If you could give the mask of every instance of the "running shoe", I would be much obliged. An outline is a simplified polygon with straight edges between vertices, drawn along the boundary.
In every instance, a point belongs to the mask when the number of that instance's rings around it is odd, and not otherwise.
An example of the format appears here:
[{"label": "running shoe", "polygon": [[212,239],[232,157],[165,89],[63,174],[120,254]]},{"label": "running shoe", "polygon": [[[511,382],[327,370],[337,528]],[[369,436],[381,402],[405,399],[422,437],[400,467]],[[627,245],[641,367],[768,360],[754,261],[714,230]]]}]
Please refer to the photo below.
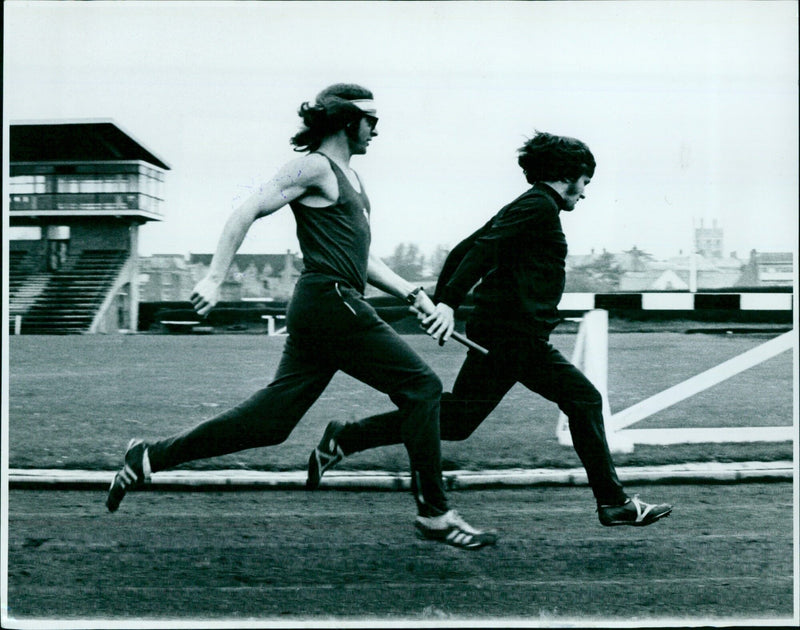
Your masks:
[{"label": "running shoe", "polygon": [[418,516],[415,523],[419,537],[444,543],[462,549],[477,549],[489,545],[494,545],[498,537],[495,531],[483,531],[473,528],[462,519],[455,510],[450,510],[444,514],[434,517],[428,517]]},{"label": "running shoe", "polygon": [[149,465],[146,461],[147,457],[147,444],[140,440],[133,439],[129,442],[124,459],[124,466],[115,476],[109,489],[106,501],[106,506],[110,512],[116,512],[127,491],[141,487],[150,476]]},{"label": "running shoe", "polygon": [[343,428],[345,424],[335,421],[331,421],[327,426],[318,445],[312,452],[309,459],[306,489],[313,490],[317,489],[320,483],[322,475],[329,469],[341,461],[345,456],[343,451],[335,438]]},{"label": "running shoe", "polygon": [[636,526],[645,526],[670,515],[673,506],[666,504],[647,504],[640,500],[637,495],[632,498],[627,499],[624,504],[617,506],[599,506],[598,510],[600,523],[605,526],[627,525]]}]

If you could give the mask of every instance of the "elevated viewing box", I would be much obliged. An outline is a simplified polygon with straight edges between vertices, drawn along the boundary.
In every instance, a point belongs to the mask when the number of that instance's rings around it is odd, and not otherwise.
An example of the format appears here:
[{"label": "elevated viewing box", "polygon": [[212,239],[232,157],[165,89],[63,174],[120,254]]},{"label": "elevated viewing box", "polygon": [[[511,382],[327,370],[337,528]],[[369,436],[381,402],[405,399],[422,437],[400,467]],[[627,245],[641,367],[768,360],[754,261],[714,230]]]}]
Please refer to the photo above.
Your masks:
[{"label": "elevated viewing box", "polygon": [[138,315],[138,229],[144,222],[164,220],[161,208],[165,172],[171,167],[111,120],[12,122],[9,131],[9,226],[14,233],[9,240],[9,309],[16,332],[39,333],[114,332],[118,330],[136,330]]},{"label": "elevated viewing box", "polygon": [[56,122],[12,124],[10,128],[10,225],[41,225],[43,220],[93,216],[125,217],[136,221],[161,220],[160,203],[163,199],[164,172],[170,168],[166,163],[110,121]]}]

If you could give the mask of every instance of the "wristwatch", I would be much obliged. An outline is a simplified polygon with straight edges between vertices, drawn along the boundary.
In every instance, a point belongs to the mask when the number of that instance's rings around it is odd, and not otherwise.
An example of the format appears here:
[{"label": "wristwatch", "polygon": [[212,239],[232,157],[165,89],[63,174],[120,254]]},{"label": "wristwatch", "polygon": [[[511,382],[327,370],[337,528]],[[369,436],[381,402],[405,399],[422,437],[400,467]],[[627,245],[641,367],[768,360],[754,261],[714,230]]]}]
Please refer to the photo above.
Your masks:
[{"label": "wristwatch", "polygon": [[411,305],[415,305],[417,297],[420,291],[424,291],[424,287],[421,286],[416,288],[412,291],[406,296],[406,302]]}]

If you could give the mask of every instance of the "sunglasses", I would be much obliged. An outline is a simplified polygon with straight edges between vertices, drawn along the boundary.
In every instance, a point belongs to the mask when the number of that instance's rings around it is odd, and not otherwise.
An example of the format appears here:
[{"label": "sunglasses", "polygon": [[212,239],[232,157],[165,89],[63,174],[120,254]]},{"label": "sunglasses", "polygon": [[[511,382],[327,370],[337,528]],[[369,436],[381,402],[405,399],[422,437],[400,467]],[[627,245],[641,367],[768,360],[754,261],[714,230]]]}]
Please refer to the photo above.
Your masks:
[{"label": "sunglasses", "polygon": [[378,124],[379,118],[375,116],[369,115],[364,115],[363,117],[367,122],[370,127],[371,130],[374,130]]}]

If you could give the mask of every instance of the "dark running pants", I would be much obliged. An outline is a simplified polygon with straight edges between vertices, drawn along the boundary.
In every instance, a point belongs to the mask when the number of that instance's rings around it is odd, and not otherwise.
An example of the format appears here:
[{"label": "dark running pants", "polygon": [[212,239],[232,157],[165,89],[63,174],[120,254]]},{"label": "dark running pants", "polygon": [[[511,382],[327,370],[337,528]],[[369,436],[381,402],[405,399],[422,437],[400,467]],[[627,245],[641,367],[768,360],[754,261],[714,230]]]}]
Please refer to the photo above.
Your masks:
[{"label": "dark running pants", "polygon": [[[587,378],[545,339],[504,336],[501,330],[487,330],[477,324],[467,325],[468,336],[491,351],[487,358],[470,349],[454,384],[453,392],[442,394],[440,417],[441,440],[456,441],[468,438],[498,404],[516,382],[557,404],[568,418],[574,448],[585,470],[596,501],[601,505],[615,505],[624,502],[627,497],[617,476],[605,436],[601,395]],[[399,436],[389,420],[395,412],[365,418],[349,425],[339,436],[339,442],[346,454],[399,442]]]},{"label": "dark running pants", "polygon": [[247,449],[281,444],[339,370],[388,395],[398,409],[396,414],[370,424],[379,429],[405,445],[409,456],[412,478],[412,488],[420,516],[443,514],[448,508],[442,480],[439,429],[439,407],[442,385],[438,377],[418,355],[383,321],[357,291],[324,276],[311,275],[299,281],[287,315],[288,336],[279,366],[272,382],[237,406],[187,431],[148,445],[148,452],[152,470],[159,471],[190,461],[218,456]]}]

